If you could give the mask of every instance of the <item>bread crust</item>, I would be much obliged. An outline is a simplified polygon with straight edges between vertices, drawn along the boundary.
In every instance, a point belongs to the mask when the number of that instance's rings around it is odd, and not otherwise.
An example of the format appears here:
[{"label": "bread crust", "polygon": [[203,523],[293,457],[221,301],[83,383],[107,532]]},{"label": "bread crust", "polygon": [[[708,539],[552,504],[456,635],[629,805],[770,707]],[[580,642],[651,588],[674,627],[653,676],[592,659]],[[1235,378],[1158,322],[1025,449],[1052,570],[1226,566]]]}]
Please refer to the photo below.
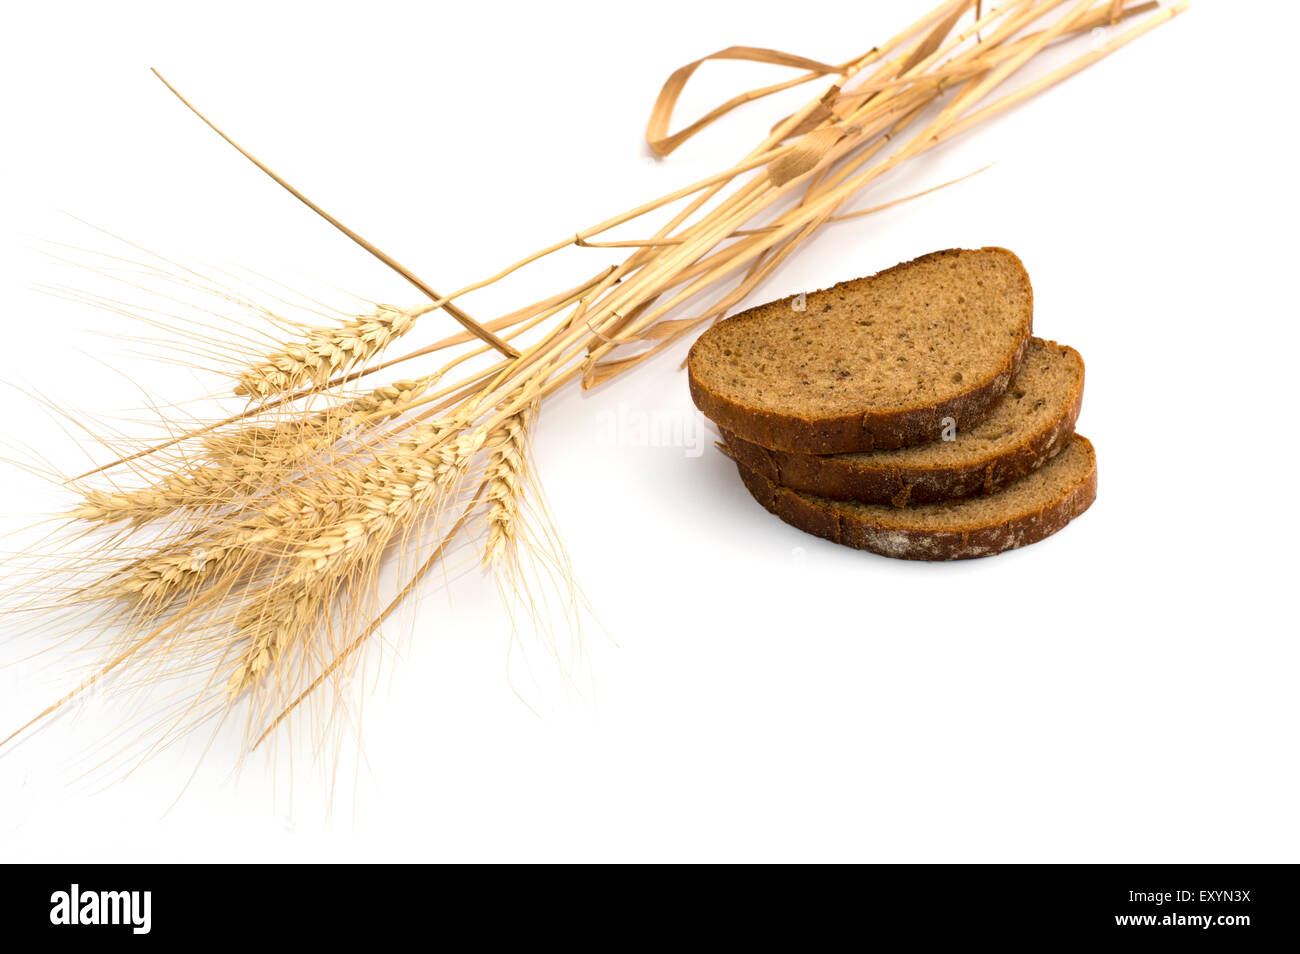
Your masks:
[{"label": "bread crust", "polygon": [[790,525],[833,542],[895,558],[930,561],[941,561],[976,558],[1035,543],[1053,534],[1088,509],[1097,496],[1097,463],[1091,443],[1078,434],[1071,439],[1085,443],[1092,463],[1086,475],[1045,506],[1014,515],[995,523],[976,524],[959,529],[915,529],[876,525],[858,515],[838,511],[802,493],[781,487],[737,461],[742,482],[761,505]]},{"label": "bread crust", "polygon": [[[707,388],[696,375],[696,357],[705,334],[695,342],[688,356],[688,377],[691,396],[699,411],[721,427],[754,444],[778,450],[817,455],[890,449],[926,443],[939,439],[948,417],[959,430],[969,429],[983,419],[1006,390],[1019,369],[1032,332],[1033,292],[1026,273],[1027,298],[1023,332],[1015,351],[963,393],[936,404],[889,411],[810,417],[795,413],[780,413],[747,405]],[[830,292],[849,285],[967,250],[945,249],[894,266],[867,278],[842,282],[821,291]],[[998,247],[985,247],[975,251],[996,251],[1010,255],[1024,272],[1023,263],[1009,250]],[[749,319],[755,309],[751,308],[725,319],[725,323]]]},{"label": "bread crust", "polygon": [[[908,506],[995,492],[1048,462],[1069,443],[1081,408],[1084,384],[1081,374],[1065,404],[1062,415],[1007,450],[979,456],[959,466],[903,467],[880,464],[834,455],[809,455],[765,448],[722,428],[722,435],[733,459],[774,484],[832,499]],[[1082,368],[1083,362],[1074,349],[1070,349]],[[1046,344],[1061,348],[1054,341]]]}]

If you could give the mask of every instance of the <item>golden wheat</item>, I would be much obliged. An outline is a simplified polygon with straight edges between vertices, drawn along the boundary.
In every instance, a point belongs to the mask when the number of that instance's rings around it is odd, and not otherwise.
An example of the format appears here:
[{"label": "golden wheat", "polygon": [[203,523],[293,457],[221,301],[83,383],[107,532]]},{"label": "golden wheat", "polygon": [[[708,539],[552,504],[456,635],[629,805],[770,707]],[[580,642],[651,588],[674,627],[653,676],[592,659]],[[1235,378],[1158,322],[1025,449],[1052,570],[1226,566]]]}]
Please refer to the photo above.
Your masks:
[{"label": "golden wheat", "polygon": [[71,518],[96,523],[108,524],[129,520],[137,524],[163,518],[181,508],[194,508],[228,504],[232,498],[257,491],[264,486],[264,474],[275,464],[269,457],[249,456],[229,457],[225,464],[197,467],[187,472],[169,475],[155,486],[129,491],[82,490],[82,503],[70,512]]},{"label": "golden wheat", "polygon": [[487,510],[487,540],[483,557],[484,564],[490,567],[498,564],[514,542],[518,505],[524,489],[527,445],[531,414],[530,409],[524,409],[507,418],[487,442],[488,462],[485,469]]},{"label": "golden wheat", "polygon": [[152,486],[130,490],[81,489],[82,502],[69,513],[75,519],[104,524],[128,521],[138,524],[167,517],[181,509],[227,507],[257,495],[289,476],[313,455],[328,450],[360,430],[401,414],[407,406],[437,382],[438,373],[415,379],[400,380],[329,409],[267,425],[254,425],[230,432],[206,435],[200,440],[209,462],[202,462],[186,470],[168,475]]},{"label": "golden wheat", "polygon": [[356,476],[354,498],[358,507],[298,550],[288,577],[293,582],[341,571],[355,561],[382,548],[426,506],[432,504],[440,494],[449,493],[466,470],[486,438],[482,428],[457,432],[456,426],[438,423],[422,426],[398,450],[383,455]]},{"label": "golden wheat", "polygon": [[354,318],[333,329],[314,328],[309,330],[304,340],[287,344],[282,350],[268,355],[241,375],[234,389],[236,395],[260,398],[295,390],[307,384],[322,385],[334,375],[364,362],[412,329],[418,316],[429,309],[425,308],[401,308],[381,304],[374,314]]},{"label": "golden wheat", "polygon": [[[109,549],[110,570],[76,597],[123,604],[129,625],[104,673],[133,662],[151,672],[169,658],[182,669],[199,669],[198,647],[217,652],[222,712],[248,688],[268,686],[284,706],[257,712],[259,741],[340,666],[445,553],[448,540],[475,525],[486,534],[481,557],[507,586],[521,586],[517,554],[529,492],[528,431],[540,401],[572,381],[591,388],[653,357],[737,305],[824,225],[901,202],[846,213],[845,206],[891,171],[1116,51],[1187,8],[1181,0],[1121,31],[1111,26],[1154,8],[1151,2],[1017,0],[986,10],[974,0],[948,0],[893,37],[838,65],[769,50],[735,46],[681,68],[662,86],[646,135],[655,152],[666,155],[734,108],[799,84],[825,78],[827,89],[777,123],[757,146],[728,168],[584,230],[562,229],[559,241],[445,297],[322,210],[205,119],[219,134],[303,202],[426,294],[430,303],[409,309],[384,306],[332,328],[315,328],[240,373],[234,392],[250,400],[243,412],[123,456],[82,478],[129,463],[164,475],[142,491],[99,490],[78,479],[82,500],[74,518],[157,532],[138,552]],[[486,323],[476,322],[455,301],[549,255],[574,248],[630,248],[626,258],[589,281]],[[674,107],[692,72],[707,59],[748,60],[798,69],[796,79],[741,94],[675,133],[668,132]],[[437,548],[381,611],[367,616],[361,600],[339,595],[369,585],[384,555],[445,511],[461,513]],[[1039,55],[1095,30],[1111,31],[1087,52],[990,102],[990,94]],[[396,382],[358,396],[348,390],[363,376],[446,349],[461,349],[438,373]],[[407,354],[374,361],[425,314],[447,312],[467,329]],[[597,236],[676,205],[645,237],[600,241]],[[550,531],[538,537],[545,575],[573,584]],[[337,610],[344,638],[332,642],[321,635]],[[464,362],[464,376],[444,386],[438,377]],[[683,312],[726,282],[732,287],[689,313]]]},{"label": "golden wheat", "polygon": [[269,676],[294,641],[310,631],[320,612],[325,586],[314,584],[282,586],[264,600],[245,607],[234,626],[247,642],[226,683],[226,692],[232,699]]}]

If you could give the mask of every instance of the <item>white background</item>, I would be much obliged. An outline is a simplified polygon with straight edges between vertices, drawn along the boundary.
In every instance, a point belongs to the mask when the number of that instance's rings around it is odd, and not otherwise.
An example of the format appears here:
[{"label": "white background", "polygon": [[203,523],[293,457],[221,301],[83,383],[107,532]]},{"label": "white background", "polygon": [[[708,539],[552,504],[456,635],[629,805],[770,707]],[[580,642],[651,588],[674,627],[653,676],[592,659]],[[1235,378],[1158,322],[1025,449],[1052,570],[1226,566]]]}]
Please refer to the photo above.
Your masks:
[{"label": "white background", "polygon": [[[335,787],[304,744],[237,765],[236,733],[166,749],[132,772],[94,770],[101,732],[131,719],[129,705],[96,698],[0,753],[0,860],[483,860],[1296,861],[1297,851],[1295,544],[1295,177],[1288,66],[1298,23],[1293,5],[1198,2],[1189,13],[1050,92],[911,165],[858,208],[997,163],[965,184],[823,233],[761,289],[756,301],[871,272],[937,248],[999,244],[1020,253],[1035,283],[1037,333],[1078,347],[1089,371],[1080,429],[1098,446],[1101,494],[1092,510],[1057,536],[1024,551],[949,566],[896,562],[836,547],[788,528],[753,504],[702,428],[703,455],[601,434],[602,412],[661,414],[698,426],[678,364],[686,346],[590,394],[567,390],[546,405],[536,445],[541,474],[580,580],[609,636],[588,627],[585,691],[563,693],[535,650],[536,683],[507,659],[509,625],[493,585],[468,563],[387,635],[393,665],[364,689],[364,763],[342,754]],[[743,110],[660,163],[650,160],[640,136],[658,85],[676,66],[731,43],[771,46],[834,62],[859,54],[931,5],[746,2],[742,4],[161,4],[22,4],[7,11],[0,70],[4,149],[0,154],[0,380],[6,457],[42,454],[72,472],[88,458],[32,393],[99,415],[140,406],[143,392],[187,395],[184,370],[132,357],[121,318],[40,292],[38,283],[77,288],[82,276],[53,260],[49,241],[120,254],[123,248],[64,212],[165,254],[246,266],[290,284],[327,282],[372,299],[415,302],[402,284],[292,201],[192,118],[147,71],[155,65],[230,132],[355,228],[446,289],[469,282],[561,236],[727,165],[819,85]],[[40,634],[3,640],[0,736],[48,703],[68,677]],[[497,315],[618,261],[616,250],[576,250],[463,303],[477,315]],[[781,69],[710,63],[683,97],[681,121],[740,90],[787,76]],[[12,466],[0,472],[3,511],[20,523],[65,501]]]}]

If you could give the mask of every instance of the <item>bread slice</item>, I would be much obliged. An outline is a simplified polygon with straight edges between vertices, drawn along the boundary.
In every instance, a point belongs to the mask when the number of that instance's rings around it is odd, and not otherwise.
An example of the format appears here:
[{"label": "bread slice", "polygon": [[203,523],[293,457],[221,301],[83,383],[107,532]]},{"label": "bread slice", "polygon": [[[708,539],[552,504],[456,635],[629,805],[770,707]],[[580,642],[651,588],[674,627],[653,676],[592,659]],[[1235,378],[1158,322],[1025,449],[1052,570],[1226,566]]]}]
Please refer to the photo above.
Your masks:
[{"label": "bread slice", "polygon": [[754,444],[797,453],[824,454],[903,447],[938,440],[948,418],[962,431],[981,420],[1006,390],[1019,365],[1032,328],[1032,288],[1022,263],[1012,252],[999,248],[939,251],[872,276],[807,294],[802,300],[787,298],[761,305],[721,321],[698,338],[688,357],[690,391],[698,408],[721,427]]},{"label": "bread slice", "polygon": [[1032,338],[1015,379],[987,418],[968,430],[956,432],[954,440],[890,450],[818,456],[766,449],[722,429],[729,451],[736,460],[773,483],[829,498],[903,506],[928,503],[997,491],[1042,465],[1069,443],[1081,406],[1084,382],[1084,361],[1075,349],[1039,338]]},{"label": "bread slice", "polygon": [[836,501],[780,487],[741,464],[737,464],[746,487],[763,506],[789,524],[830,541],[892,557],[919,560],[956,560],[990,555],[1036,542],[1056,532],[1089,507],[1096,497],[1097,474],[1094,448],[1087,439],[1076,433],[1064,450],[1043,466],[998,493],[952,502],[902,509],[887,505]]}]

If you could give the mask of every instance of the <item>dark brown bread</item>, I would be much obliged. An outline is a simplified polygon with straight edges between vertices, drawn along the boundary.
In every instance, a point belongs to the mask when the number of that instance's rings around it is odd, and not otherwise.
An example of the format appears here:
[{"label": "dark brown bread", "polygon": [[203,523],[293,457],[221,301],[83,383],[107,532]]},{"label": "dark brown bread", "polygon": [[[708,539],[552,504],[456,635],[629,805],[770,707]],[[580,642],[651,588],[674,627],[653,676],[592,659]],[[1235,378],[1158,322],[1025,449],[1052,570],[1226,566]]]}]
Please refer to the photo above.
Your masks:
[{"label": "dark brown bread", "polygon": [[1084,363],[1076,350],[1053,342],[1033,337],[1013,383],[985,419],[969,430],[956,432],[955,440],[890,450],[821,456],[766,449],[722,429],[729,451],[737,461],[775,484],[835,499],[908,506],[997,491],[1040,466],[1068,444],[1080,410],[1084,383]]},{"label": "dark brown bread", "polygon": [[982,420],[1007,388],[1017,370],[1031,332],[1033,291],[1023,266],[1014,254],[1002,248],[939,251],[872,276],[807,294],[799,311],[793,297],[761,305],[720,322],[698,339],[688,357],[690,391],[697,406],[709,418],[741,438],[765,447],[805,454],[827,454],[904,447],[938,440],[948,418],[962,431]]},{"label": "dark brown bread", "polygon": [[810,533],[844,545],[892,557],[919,560],[952,560],[986,556],[1036,542],[1062,529],[1068,522],[1086,510],[1096,498],[1097,474],[1094,448],[1086,438],[1076,434],[1066,448],[1044,466],[995,494],[946,503],[901,509],[886,505],[836,501],[783,488],[738,463],[742,480],[756,500],[787,523]]}]

